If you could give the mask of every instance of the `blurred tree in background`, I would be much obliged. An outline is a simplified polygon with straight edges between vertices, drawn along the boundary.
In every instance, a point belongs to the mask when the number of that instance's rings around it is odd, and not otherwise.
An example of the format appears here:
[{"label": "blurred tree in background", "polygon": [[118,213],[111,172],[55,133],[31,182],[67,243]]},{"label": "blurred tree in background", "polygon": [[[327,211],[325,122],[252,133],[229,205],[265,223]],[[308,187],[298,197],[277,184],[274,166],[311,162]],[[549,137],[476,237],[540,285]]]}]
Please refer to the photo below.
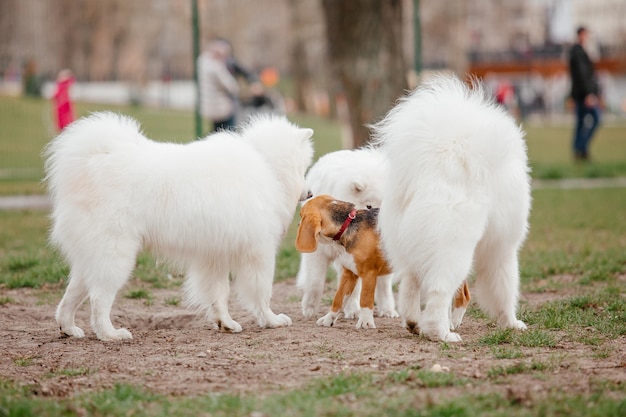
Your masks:
[{"label": "blurred tree in background", "polygon": [[403,41],[401,24],[403,15],[402,1],[398,0],[381,1],[377,0],[362,0],[357,2],[349,0],[323,0],[323,9],[326,22],[326,29],[328,57],[335,82],[330,88],[338,98],[338,104],[345,97],[347,122],[350,128],[352,141],[347,147],[358,147],[368,141],[369,133],[366,124],[377,121],[388,111],[407,88],[406,74],[408,70],[402,47]]}]

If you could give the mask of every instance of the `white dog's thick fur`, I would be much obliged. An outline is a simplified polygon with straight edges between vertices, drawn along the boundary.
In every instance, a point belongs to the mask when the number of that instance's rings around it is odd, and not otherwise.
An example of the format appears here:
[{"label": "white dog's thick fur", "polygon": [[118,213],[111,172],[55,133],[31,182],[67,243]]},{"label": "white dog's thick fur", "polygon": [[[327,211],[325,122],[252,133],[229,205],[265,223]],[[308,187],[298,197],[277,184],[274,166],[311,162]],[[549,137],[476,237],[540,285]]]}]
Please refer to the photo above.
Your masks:
[{"label": "white dog's thick fur", "polygon": [[[354,150],[342,150],[326,154],[313,165],[306,176],[307,184],[314,196],[328,194],[338,199],[351,202],[359,209],[364,209],[368,206],[380,207],[387,169],[386,159],[380,151],[374,148],[367,147]],[[340,244],[320,244],[315,252],[301,254],[301,263],[297,278],[297,285],[303,292],[302,306],[303,316],[310,318],[316,314],[323,291],[329,264],[333,264],[339,276],[343,266],[357,274],[356,268],[351,257]],[[378,314],[381,317],[398,317],[392,290],[392,274],[378,278],[375,294]],[[343,315],[348,318],[356,318],[359,313],[360,280],[349,299],[344,302]]]},{"label": "white dog's thick fur", "polygon": [[[473,268],[476,276],[475,293],[480,306],[504,327],[524,329],[526,324],[516,318],[519,290],[518,251],[526,236],[531,199],[525,140],[522,133],[512,117],[490,100],[479,83],[475,82],[472,88],[455,77],[433,77],[400,102],[374,129],[377,141],[389,159],[389,175],[384,189],[379,219],[379,227],[387,256],[395,273],[399,275],[399,312],[409,330],[415,332],[417,328],[431,340],[460,341],[460,335],[451,332],[448,311],[454,293]],[[420,292],[425,298],[424,311],[420,307]]]},{"label": "white dog's thick fur", "polygon": [[100,340],[132,339],[128,329],[112,327],[110,313],[116,294],[132,274],[138,252],[143,248],[186,268],[188,274],[183,290],[190,305],[205,311],[209,321],[228,331],[239,332],[243,328],[229,316],[228,308],[230,273],[234,276],[233,285],[242,304],[255,316],[262,327],[291,326],[291,319],[284,314],[274,315],[270,306],[276,251],[293,215],[299,199],[306,196],[305,172],[312,160],[312,129],[301,129],[281,117],[258,118],[236,133],[221,132],[188,144],[160,143],[149,140],[140,131],[137,122],[132,119],[110,113],[98,113],[73,123],[46,148],[46,178],[53,203],[51,239],[62,251],[70,265],[69,285],[57,309],[56,318],[62,333],[82,338],[85,332],[75,324],[75,312],[87,297],[91,305],[91,326]]}]

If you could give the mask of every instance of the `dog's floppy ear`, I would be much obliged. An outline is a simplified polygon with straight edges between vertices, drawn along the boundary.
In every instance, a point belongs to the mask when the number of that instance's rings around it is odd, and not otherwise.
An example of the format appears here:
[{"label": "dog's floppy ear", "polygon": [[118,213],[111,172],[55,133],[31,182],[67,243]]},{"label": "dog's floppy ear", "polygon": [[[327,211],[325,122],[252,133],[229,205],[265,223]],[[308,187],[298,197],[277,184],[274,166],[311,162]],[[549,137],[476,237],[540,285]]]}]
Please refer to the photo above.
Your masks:
[{"label": "dog's floppy ear", "polygon": [[317,247],[317,240],[321,231],[321,219],[319,215],[305,214],[302,218],[298,230],[295,245],[297,250],[300,252],[307,253],[314,252]]}]

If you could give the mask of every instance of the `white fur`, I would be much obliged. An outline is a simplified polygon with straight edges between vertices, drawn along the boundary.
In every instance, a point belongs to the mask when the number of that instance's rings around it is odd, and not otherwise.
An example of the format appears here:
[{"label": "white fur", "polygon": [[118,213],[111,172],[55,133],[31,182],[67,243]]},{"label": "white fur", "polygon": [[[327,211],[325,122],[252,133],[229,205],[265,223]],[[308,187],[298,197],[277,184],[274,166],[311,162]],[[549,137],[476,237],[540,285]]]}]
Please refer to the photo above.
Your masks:
[{"label": "white fur", "polygon": [[145,138],[134,119],[109,113],[98,113],[73,123],[46,148],[47,182],[53,203],[51,239],[62,251],[70,265],[69,285],[57,309],[56,318],[62,333],[82,338],[85,332],[74,323],[75,312],[87,297],[91,305],[91,324],[98,338],[105,340],[132,338],[129,330],[113,328],[110,313],[116,294],[132,274],[138,252],[143,248],[185,267],[188,274],[183,291],[190,305],[205,311],[208,319],[227,331],[240,332],[242,327],[231,318],[227,308],[231,275],[240,301],[255,316],[262,327],[291,326],[291,318],[273,313],[270,304],[276,252],[300,198],[307,192],[304,175],[312,158],[311,129],[301,129],[280,117],[257,118],[237,133],[222,132],[188,144],[158,143]]},{"label": "white fur", "polygon": [[[368,207],[380,207],[387,169],[386,160],[381,152],[374,148],[362,148],[354,150],[341,150],[324,155],[313,165],[307,174],[306,181],[313,195],[328,194],[340,200],[353,202],[359,210]],[[315,252],[301,254],[301,263],[297,278],[297,285],[303,292],[302,307],[303,315],[308,318],[315,316],[320,302],[329,265],[333,264],[339,277],[343,266],[357,274],[352,256],[348,254],[342,246],[334,243],[319,245]],[[378,278],[375,295],[379,317],[398,317],[393,296],[391,275]],[[361,284],[360,279],[350,298],[344,302],[343,316],[347,318],[358,317],[360,309],[359,301]]]},{"label": "white fur", "polygon": [[362,308],[359,313],[359,318],[355,327],[358,329],[372,329],[376,328],[373,317],[373,311],[368,308]]},{"label": "white fur", "polygon": [[317,320],[316,324],[319,326],[329,327],[334,325],[334,324],[343,314],[344,313],[340,311],[336,312],[329,311],[326,315]]},{"label": "white fur", "polygon": [[[523,134],[510,115],[491,101],[477,82],[472,89],[455,77],[433,77],[405,98],[374,128],[378,144],[389,159],[389,173],[383,195],[379,224],[384,247],[395,273],[400,276],[399,309],[404,321],[418,324],[421,332],[432,340],[459,341],[461,336],[450,332],[449,306],[455,292],[474,267],[476,276],[475,293],[480,306],[496,319],[501,326],[522,329],[527,326],[516,318],[519,290],[518,251],[526,237],[531,202],[526,147]],[[424,311],[420,307],[420,291],[426,300]]]}]

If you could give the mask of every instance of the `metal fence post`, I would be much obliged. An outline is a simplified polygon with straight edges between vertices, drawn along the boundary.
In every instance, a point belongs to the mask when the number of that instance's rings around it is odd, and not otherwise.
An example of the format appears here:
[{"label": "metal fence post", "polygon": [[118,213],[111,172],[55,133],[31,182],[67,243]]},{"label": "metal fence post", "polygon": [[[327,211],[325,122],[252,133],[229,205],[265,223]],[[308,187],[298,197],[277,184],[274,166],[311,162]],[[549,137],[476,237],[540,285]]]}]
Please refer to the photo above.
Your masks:
[{"label": "metal fence post", "polygon": [[198,65],[197,63],[200,52],[199,37],[199,32],[198,5],[197,0],[192,0],[192,28],[193,54],[194,81],[196,93],[195,114],[195,125],[196,139],[200,139],[203,137],[202,120],[200,113],[200,94],[198,70]]}]

